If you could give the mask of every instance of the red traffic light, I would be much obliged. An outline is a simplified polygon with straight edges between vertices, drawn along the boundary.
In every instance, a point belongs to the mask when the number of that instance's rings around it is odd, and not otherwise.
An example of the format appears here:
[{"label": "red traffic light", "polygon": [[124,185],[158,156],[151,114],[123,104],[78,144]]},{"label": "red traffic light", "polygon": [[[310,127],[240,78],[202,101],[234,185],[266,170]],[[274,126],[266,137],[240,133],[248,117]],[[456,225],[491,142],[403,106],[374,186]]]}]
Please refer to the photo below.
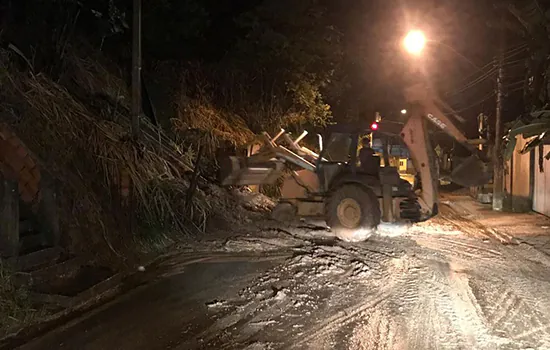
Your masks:
[{"label": "red traffic light", "polygon": [[378,124],[376,123],[372,123],[371,125],[371,129],[373,130],[377,130],[378,128]]}]

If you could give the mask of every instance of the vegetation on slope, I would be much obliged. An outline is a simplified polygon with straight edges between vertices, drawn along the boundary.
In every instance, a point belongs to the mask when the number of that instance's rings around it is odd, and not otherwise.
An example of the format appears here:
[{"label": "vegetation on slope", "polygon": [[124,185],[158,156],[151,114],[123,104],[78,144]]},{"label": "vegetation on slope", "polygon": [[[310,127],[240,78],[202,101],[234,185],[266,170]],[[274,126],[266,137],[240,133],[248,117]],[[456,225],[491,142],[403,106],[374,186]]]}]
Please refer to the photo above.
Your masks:
[{"label": "vegetation on slope", "polygon": [[[143,134],[138,143],[129,138],[130,23],[131,3],[119,0],[85,1],[62,0],[50,1],[10,1],[1,23],[0,79],[1,121],[8,124],[44,164],[45,168],[61,182],[64,244],[73,249],[118,252],[133,240],[125,198],[119,194],[128,177],[132,185],[131,194],[137,198],[138,226],[143,233],[188,233],[204,231],[210,214],[223,212],[231,206],[202,179],[191,203],[186,203],[190,178],[198,148],[205,150],[207,167],[213,174],[216,148],[227,144],[241,148],[260,131],[302,125],[323,125],[330,120],[330,108],[322,95],[340,59],[339,32],[332,24],[329,2],[308,0],[297,4],[291,1],[244,1],[226,10],[219,4],[185,1],[144,2],[143,19],[144,77],[153,97],[160,97],[161,103],[152,102],[161,126],[155,126],[150,114],[141,119]],[[220,36],[218,21],[224,21],[227,37]]]}]

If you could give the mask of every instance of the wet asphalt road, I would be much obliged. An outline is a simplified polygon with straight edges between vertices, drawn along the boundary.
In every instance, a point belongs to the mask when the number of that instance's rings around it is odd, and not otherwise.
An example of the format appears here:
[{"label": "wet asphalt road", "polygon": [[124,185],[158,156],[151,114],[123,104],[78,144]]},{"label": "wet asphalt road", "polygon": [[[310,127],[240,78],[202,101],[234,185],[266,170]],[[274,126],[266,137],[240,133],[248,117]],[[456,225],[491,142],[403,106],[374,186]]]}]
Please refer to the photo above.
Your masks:
[{"label": "wet asphalt road", "polygon": [[[152,284],[144,286],[102,307],[98,310],[22,347],[22,349],[171,349],[189,343],[192,347],[201,342],[192,336],[201,329],[215,322],[206,304],[220,298],[229,297],[248,284],[255,277],[273,266],[273,261],[246,262],[240,261],[230,261],[228,262],[207,262],[188,265],[181,271]],[[172,268],[179,269],[177,262],[171,262]]]},{"label": "wet asphalt road", "polygon": [[[506,245],[474,234],[481,227],[465,220],[440,218],[433,220],[412,233],[402,232],[391,237],[375,236],[366,242],[351,244],[330,240],[304,241],[304,245],[296,246],[297,237],[288,238],[294,246],[283,248],[289,254],[264,261],[252,260],[199,262],[185,266],[176,256],[160,269],[164,277],[140,288],[67,325],[23,346],[23,350],[52,349],[119,349],[123,350],[190,349],[349,349],[353,350],[376,349],[550,349],[550,257],[526,244]],[[232,247],[250,245],[252,239],[233,240]],[[254,249],[277,240],[254,240]]]}]

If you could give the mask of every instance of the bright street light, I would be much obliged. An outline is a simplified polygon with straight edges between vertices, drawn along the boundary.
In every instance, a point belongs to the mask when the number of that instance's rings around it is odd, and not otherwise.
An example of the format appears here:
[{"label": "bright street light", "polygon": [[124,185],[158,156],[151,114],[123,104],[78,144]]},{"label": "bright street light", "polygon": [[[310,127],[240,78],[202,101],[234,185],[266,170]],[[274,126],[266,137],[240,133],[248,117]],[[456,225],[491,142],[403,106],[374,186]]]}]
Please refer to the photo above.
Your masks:
[{"label": "bright street light", "polygon": [[407,34],[403,40],[403,45],[406,51],[410,54],[416,56],[420,56],[428,43],[433,43],[450,51],[454,54],[461,58],[468,63],[478,71],[482,72],[482,69],[475,63],[451,46],[440,41],[432,40],[433,39],[428,40],[424,33],[420,30],[410,30]]},{"label": "bright street light", "polygon": [[403,43],[406,50],[410,53],[414,55],[420,55],[424,48],[426,44],[427,40],[423,32],[419,30],[411,30],[404,39]]},{"label": "bright street light", "polygon": [[406,114],[407,112],[407,110],[406,109],[402,109],[401,112],[401,114]]}]

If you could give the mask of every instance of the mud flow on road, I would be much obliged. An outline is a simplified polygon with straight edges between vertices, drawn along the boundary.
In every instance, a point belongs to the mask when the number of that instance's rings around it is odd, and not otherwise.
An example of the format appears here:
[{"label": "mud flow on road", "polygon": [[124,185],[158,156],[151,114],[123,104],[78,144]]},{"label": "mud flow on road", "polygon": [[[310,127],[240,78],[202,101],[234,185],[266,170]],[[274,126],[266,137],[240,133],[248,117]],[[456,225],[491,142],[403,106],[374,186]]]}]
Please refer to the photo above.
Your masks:
[{"label": "mud flow on road", "polygon": [[504,244],[498,239],[487,236],[482,227],[449,212],[431,222],[411,227],[384,227],[366,242],[348,243],[332,239],[323,230],[308,227],[265,230],[255,236],[244,236],[224,241],[218,248],[226,255],[184,266],[182,258],[174,258],[158,268],[164,276],[82,318],[22,347],[27,349],[316,349],[550,349],[550,258],[528,244]]}]

